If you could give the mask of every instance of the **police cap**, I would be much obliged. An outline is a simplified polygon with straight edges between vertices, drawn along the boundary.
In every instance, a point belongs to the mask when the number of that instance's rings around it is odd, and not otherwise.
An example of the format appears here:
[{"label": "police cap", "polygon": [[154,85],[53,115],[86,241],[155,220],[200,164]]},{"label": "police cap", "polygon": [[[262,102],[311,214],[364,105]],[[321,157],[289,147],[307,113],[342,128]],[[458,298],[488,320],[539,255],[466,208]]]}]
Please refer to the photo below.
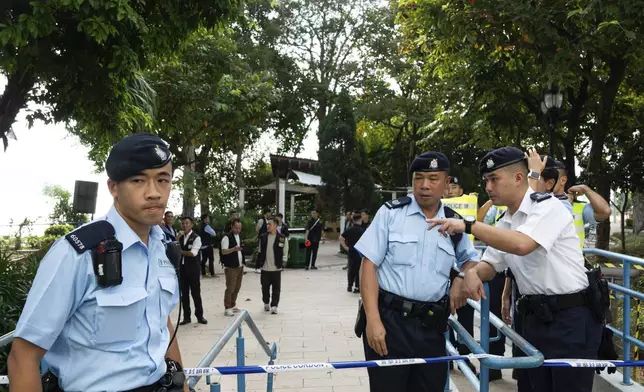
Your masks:
[{"label": "police cap", "polygon": [[449,184],[455,184],[460,186],[460,182],[458,178],[459,177],[453,176],[451,178],[450,176]]},{"label": "police cap", "polygon": [[409,173],[420,172],[429,172],[444,171],[449,172],[450,168],[450,164],[448,158],[443,154],[439,152],[425,152],[416,157],[412,163],[409,168]]},{"label": "police cap", "polygon": [[145,170],[163,167],[171,161],[172,155],[168,147],[167,143],[157,136],[146,133],[136,133],[122,139],[114,145],[107,159],[105,166],[108,177],[114,181],[121,181],[138,174]]},{"label": "police cap", "polygon": [[516,147],[501,147],[486,154],[479,164],[479,168],[481,175],[490,173],[496,170],[525,160],[525,153]]}]

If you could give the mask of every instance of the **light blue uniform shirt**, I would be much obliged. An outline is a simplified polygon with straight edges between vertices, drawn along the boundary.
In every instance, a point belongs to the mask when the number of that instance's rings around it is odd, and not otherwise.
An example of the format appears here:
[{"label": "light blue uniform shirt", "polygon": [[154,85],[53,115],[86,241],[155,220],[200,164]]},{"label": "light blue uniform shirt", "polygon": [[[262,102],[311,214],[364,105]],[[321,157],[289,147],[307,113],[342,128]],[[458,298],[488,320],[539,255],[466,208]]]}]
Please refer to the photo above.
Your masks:
[{"label": "light blue uniform shirt", "polygon": [[[594,216],[595,212],[591,204],[587,202],[583,209],[582,213],[582,217],[584,224],[589,224],[593,226],[598,224]],[[569,211],[572,216],[573,212],[573,206],[568,199],[555,195],[564,205]]]},{"label": "light blue uniform shirt", "polygon": [[[376,214],[372,222],[355,247],[362,255],[372,261],[377,267],[377,275],[380,288],[411,300],[427,302],[435,302],[447,294],[451,269],[455,263],[460,267],[468,261],[479,261],[479,256],[467,235],[463,235],[455,250],[451,237],[440,234],[437,227],[428,231],[427,218],[411,193],[411,203],[405,206],[391,209],[383,205]],[[441,205],[435,218],[445,218],[444,208]]]},{"label": "light blue uniform shirt", "polygon": [[121,285],[105,288],[98,287],[94,273],[90,250],[79,255],[65,239],[58,240],[41,262],[14,335],[47,350],[44,360],[49,369],[59,377],[59,386],[66,391],[116,391],[135,388],[156,383],[166,372],[165,357],[169,342],[168,316],[179,300],[178,283],[174,268],[166,256],[162,230],[157,226],[152,226],[147,248],[118,213],[113,206],[104,219],[113,224],[117,238],[123,245],[122,261],[123,281]]}]

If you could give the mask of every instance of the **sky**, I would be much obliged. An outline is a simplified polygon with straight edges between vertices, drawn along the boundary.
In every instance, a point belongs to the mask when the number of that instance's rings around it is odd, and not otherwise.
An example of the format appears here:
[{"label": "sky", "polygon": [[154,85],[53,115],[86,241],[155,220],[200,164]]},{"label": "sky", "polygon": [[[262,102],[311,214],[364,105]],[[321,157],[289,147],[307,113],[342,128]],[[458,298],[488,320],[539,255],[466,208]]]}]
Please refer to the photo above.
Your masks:
[{"label": "sky", "polygon": [[[33,226],[32,233],[37,235],[42,233],[49,222],[48,216],[53,208],[52,200],[42,194],[45,185],[59,185],[73,193],[76,180],[99,182],[96,212],[96,217],[104,215],[113,203],[107,188],[107,176],[104,171],[96,174],[93,162],[86,157],[90,149],[80,143],[77,137],[69,134],[63,124],[46,124],[37,121],[30,130],[25,119],[25,115],[22,111],[13,127],[17,140],[9,139],[9,148],[4,152],[0,144],[0,236],[15,233],[18,226],[9,226],[11,219],[17,224],[26,218],[37,221]],[[304,158],[317,159],[317,134],[312,129],[304,142],[304,151],[298,156]],[[257,144],[257,148],[263,151],[266,157],[271,153],[276,153],[278,146],[270,136],[265,136]],[[169,209],[181,211],[181,201],[177,192],[172,192]],[[0,91],[4,90],[5,80],[0,78]]]}]

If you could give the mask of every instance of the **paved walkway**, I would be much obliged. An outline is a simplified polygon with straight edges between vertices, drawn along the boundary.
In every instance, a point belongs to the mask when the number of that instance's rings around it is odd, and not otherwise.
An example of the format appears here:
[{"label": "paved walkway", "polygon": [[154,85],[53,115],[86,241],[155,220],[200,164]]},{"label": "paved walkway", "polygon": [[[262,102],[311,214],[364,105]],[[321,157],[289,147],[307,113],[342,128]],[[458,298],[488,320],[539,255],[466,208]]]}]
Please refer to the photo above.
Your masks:
[{"label": "paved walkway", "polygon": [[[338,255],[338,242],[331,241],[321,246],[318,261],[319,270],[285,270],[282,277],[282,292],[278,315],[272,315],[263,311],[259,275],[250,270],[244,277],[238,301],[239,306],[249,311],[267,341],[277,343],[278,351],[277,364],[325,361],[365,360],[361,340],[355,337],[353,330],[357,310],[358,294],[346,293],[346,272],[341,268],[347,261]],[[216,278],[203,278],[202,283],[202,296],[208,325],[190,324],[179,328],[178,337],[184,362],[187,367],[195,366],[234,318],[223,316],[224,276]],[[292,392],[365,392],[369,389],[366,369],[352,369],[330,372],[318,371],[282,373],[275,376],[275,391]],[[246,364],[267,364],[268,358],[245,326]],[[231,339],[213,365],[226,366],[236,365],[235,339]],[[266,375],[247,375],[247,392],[266,391]],[[218,378],[224,392],[237,391],[237,376],[225,376]],[[452,371],[453,382],[461,392],[473,391],[458,371]],[[495,382],[492,391],[512,390],[509,374],[504,380]],[[204,377],[197,387],[197,391],[208,391]]]}]

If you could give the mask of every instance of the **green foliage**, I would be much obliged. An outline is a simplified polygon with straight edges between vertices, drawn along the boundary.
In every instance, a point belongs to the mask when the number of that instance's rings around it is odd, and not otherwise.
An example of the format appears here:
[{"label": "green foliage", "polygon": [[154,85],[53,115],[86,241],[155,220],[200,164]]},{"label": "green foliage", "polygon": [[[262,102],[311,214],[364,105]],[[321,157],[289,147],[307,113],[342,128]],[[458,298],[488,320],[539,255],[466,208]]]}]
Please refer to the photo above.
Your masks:
[{"label": "green foliage", "polygon": [[104,156],[107,147],[120,136],[133,130],[149,127],[155,115],[149,110],[153,105],[153,93],[140,78],[140,70],[146,66],[150,55],[173,52],[181,41],[199,26],[213,27],[237,10],[238,1],[228,0],[214,2],[203,0],[170,1],[166,0],[37,0],[13,2],[0,15],[0,68],[7,77],[8,85],[0,100],[5,111],[0,118],[0,136],[7,146],[6,136],[19,110],[32,101],[45,107],[28,113],[28,119],[73,123],[75,132],[86,136],[91,143],[104,147],[93,152]]},{"label": "green foliage", "polygon": [[[37,270],[40,260],[45,253],[43,252],[34,253],[27,257],[21,258],[11,252],[9,248],[0,243],[0,315],[0,335],[3,335],[14,330],[25,302]],[[7,374],[6,361],[11,345],[0,348],[0,374]]]},{"label": "green foliage", "polygon": [[55,204],[52,212],[49,216],[49,219],[54,223],[60,225],[65,225],[69,223],[79,224],[88,222],[89,220],[86,214],[77,213],[73,212],[72,194],[60,186],[56,185],[49,185],[44,187],[43,194],[53,200]]},{"label": "green foliage", "polygon": [[49,236],[60,237],[64,236],[75,229],[72,225],[53,225],[49,227],[44,232],[45,236]]},{"label": "green foliage", "polygon": [[343,92],[339,97],[335,107],[322,123],[318,132],[319,146],[320,175],[324,186],[320,187],[320,193],[324,205],[323,209],[331,216],[337,216],[342,208],[351,210],[372,207],[375,203],[375,189],[363,142],[356,137],[356,124],[351,99],[347,93]]}]

